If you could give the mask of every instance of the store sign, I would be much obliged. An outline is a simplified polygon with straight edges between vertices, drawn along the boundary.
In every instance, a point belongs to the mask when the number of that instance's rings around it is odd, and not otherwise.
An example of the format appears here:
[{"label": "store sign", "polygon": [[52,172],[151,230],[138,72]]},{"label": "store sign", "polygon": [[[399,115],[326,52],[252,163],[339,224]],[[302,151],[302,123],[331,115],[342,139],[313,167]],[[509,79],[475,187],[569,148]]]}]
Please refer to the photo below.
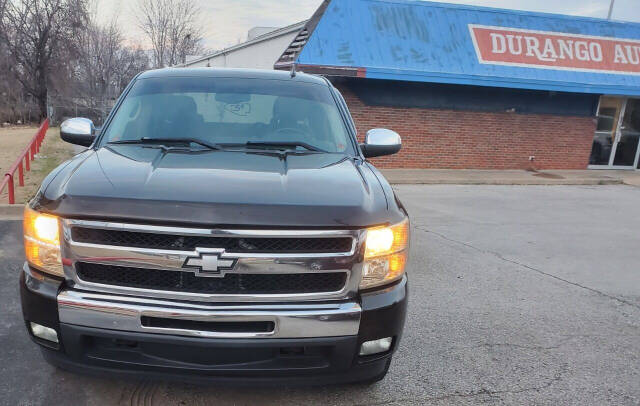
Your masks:
[{"label": "store sign", "polygon": [[526,30],[522,29],[497,27],[468,24],[479,63],[488,64],[548,69],[594,72],[626,74],[640,74],[640,40],[632,40],[554,32]]}]

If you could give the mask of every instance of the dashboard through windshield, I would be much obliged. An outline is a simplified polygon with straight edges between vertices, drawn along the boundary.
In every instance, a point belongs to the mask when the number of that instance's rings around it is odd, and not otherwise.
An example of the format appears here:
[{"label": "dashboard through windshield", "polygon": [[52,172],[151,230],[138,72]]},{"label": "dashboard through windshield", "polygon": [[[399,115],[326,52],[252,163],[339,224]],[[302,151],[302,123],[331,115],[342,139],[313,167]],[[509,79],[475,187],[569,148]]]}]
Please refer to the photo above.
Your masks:
[{"label": "dashboard through windshield", "polygon": [[254,143],[287,145],[295,149],[294,143],[304,144],[326,152],[354,154],[353,145],[343,120],[329,88],[318,84],[278,80],[238,78],[167,77],[140,79],[136,81],[115,114],[102,137],[101,143],[133,141],[147,139],[194,139],[217,145],[244,145]]}]

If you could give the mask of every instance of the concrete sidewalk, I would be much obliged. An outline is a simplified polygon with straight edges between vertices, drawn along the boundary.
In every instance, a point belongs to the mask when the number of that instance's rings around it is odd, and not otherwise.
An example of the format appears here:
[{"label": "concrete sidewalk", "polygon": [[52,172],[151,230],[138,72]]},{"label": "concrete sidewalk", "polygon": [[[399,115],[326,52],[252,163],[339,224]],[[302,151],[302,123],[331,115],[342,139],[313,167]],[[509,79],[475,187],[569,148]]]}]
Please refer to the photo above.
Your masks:
[{"label": "concrete sidewalk", "polygon": [[20,204],[8,205],[10,204],[0,203],[0,220],[21,220],[23,215],[24,205]]},{"label": "concrete sidewalk", "polygon": [[386,169],[381,171],[391,184],[460,184],[493,185],[596,185],[627,184],[640,187],[640,171],[608,170],[551,170],[537,171],[515,170],[472,170],[418,169]]}]

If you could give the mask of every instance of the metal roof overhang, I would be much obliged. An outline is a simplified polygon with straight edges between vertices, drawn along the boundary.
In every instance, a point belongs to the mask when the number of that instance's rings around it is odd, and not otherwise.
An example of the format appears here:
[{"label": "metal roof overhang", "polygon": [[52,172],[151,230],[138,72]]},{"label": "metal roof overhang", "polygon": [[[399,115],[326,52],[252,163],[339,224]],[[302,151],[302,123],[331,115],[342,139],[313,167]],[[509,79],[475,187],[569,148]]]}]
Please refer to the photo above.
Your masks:
[{"label": "metal roof overhang", "polygon": [[[377,79],[443,83],[583,93],[640,96],[640,24],[615,22],[590,18],[526,12],[406,0],[326,0],[310,21],[309,35],[289,62],[276,64],[276,68],[287,69],[294,63],[304,72],[338,76],[363,77]],[[485,35],[493,40],[492,33],[525,37],[522,46],[527,46],[526,37],[537,37],[539,41],[538,56],[542,53],[545,41],[584,42],[586,47],[596,51],[592,61],[579,61],[576,54],[557,58],[558,66],[543,59],[525,58],[525,51],[519,55],[508,55],[515,60],[491,60],[495,44],[483,47],[477,29],[497,29]],[[619,59],[617,45],[624,51],[628,45],[632,56],[637,47],[638,65],[630,58],[627,65],[611,63],[614,57]],[[554,42],[555,49],[546,52],[559,53],[558,42]],[[495,58],[505,58],[502,53]]]},{"label": "metal roof overhang", "polygon": [[377,68],[368,68],[364,77],[378,79],[401,80],[408,81],[442,83],[452,83],[456,84],[511,88],[568,92],[581,93],[588,93],[618,95],[640,95],[640,88],[632,88],[623,85],[615,86],[613,85],[576,83],[544,80],[520,80],[510,77],[483,76],[473,75],[448,74],[430,73],[418,71],[376,69]]}]

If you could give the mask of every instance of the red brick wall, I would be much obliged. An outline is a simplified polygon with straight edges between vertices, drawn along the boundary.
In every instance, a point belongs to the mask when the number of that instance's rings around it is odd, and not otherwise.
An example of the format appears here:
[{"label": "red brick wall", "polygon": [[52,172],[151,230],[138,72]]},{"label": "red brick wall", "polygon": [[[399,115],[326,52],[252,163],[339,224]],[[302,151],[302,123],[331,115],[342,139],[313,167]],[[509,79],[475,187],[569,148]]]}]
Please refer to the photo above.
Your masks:
[{"label": "red brick wall", "polygon": [[[346,100],[357,127],[359,139],[361,143],[367,130],[378,127],[388,128],[400,133],[403,143],[402,150],[397,154],[385,157],[371,159],[378,168],[528,169],[587,169],[595,127],[595,119],[588,117],[558,116],[535,114],[494,113],[414,108],[403,108],[367,106],[346,86],[336,84]],[[529,156],[535,156],[533,163],[529,161]]]}]

